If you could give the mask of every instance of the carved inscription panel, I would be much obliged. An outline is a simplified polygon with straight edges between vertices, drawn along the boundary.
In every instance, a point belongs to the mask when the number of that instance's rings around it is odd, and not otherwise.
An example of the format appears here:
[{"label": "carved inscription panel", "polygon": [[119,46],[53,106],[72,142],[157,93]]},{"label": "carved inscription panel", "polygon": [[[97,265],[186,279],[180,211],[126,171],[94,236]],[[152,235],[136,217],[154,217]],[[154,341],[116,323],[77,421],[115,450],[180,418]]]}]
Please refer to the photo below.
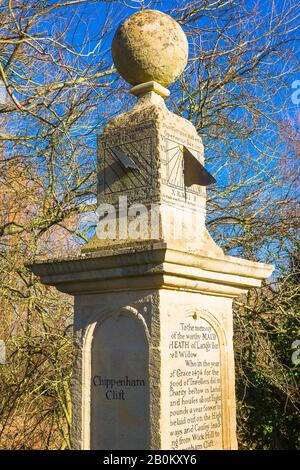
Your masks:
[{"label": "carved inscription panel", "polygon": [[212,325],[206,320],[202,318],[194,319],[190,318],[170,327],[168,337],[168,353],[169,357],[168,372],[168,408],[169,412],[168,425],[170,436],[170,449],[196,449],[200,450],[217,449],[222,449],[222,400],[221,367],[220,346],[218,337]]}]

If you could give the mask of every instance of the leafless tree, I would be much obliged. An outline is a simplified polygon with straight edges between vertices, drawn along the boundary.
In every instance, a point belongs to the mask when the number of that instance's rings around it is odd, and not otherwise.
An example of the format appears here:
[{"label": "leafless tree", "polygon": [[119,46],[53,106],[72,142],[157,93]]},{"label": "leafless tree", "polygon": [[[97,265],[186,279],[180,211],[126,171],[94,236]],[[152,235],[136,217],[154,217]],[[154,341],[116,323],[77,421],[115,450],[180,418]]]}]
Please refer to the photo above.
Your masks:
[{"label": "leafless tree", "polygon": [[[158,1],[36,0],[4,0],[0,6],[0,217],[1,335],[8,345],[8,363],[0,368],[0,448],[66,448],[70,447],[71,411],[69,384],[73,346],[70,331],[71,299],[41,285],[23,266],[39,257],[51,257],[74,252],[91,234],[93,217],[84,217],[94,209],[96,136],[109,118],[131,106],[133,99],[126,94],[128,87],[115,71],[110,55],[111,35],[120,21],[138,8],[156,8],[166,11],[165,2]],[[173,85],[169,108],[191,120],[204,140],[207,165],[219,183],[208,192],[208,226],[217,241],[230,253],[268,261],[276,261],[278,268],[286,266],[287,249],[295,243],[299,228],[297,186],[299,171],[299,147],[296,133],[297,117],[291,102],[291,78],[299,71],[295,53],[300,11],[295,0],[253,2],[228,0],[205,0],[201,1],[173,1],[169,13],[179,21],[189,37],[190,53],[188,66],[181,80]],[[257,294],[257,299],[237,307],[237,328],[242,339],[245,332],[240,325],[250,326],[244,315],[248,305],[256,315],[272,306],[261,307],[261,295]],[[261,326],[257,326],[255,344],[261,344],[263,336],[258,337]]]}]

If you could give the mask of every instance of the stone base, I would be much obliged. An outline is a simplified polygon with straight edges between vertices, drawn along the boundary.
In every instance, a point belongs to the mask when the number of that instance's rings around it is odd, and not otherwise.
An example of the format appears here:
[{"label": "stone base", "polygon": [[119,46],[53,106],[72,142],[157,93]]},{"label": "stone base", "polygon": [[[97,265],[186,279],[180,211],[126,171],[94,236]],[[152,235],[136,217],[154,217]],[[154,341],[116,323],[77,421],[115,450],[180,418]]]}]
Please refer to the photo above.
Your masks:
[{"label": "stone base", "polygon": [[191,254],[168,248],[164,243],[141,244],[139,249],[127,246],[119,247],[118,252],[106,250],[96,251],[76,259],[37,264],[30,268],[45,282],[75,296],[74,332],[78,348],[73,378],[73,446],[77,449],[109,449],[113,450],[150,449],[236,449],[234,366],[232,335],[232,299],[251,287],[257,287],[271,274],[273,267],[223,255]]},{"label": "stone base", "polygon": [[[235,413],[234,365],[232,343],[232,328],[231,299],[195,293],[163,289],[131,292],[81,295],[76,298],[76,313],[75,334],[78,342],[79,352],[75,368],[77,372],[73,379],[73,395],[74,417],[73,444],[75,448],[123,450],[150,449],[236,449]],[[117,383],[112,386],[112,379]]]}]

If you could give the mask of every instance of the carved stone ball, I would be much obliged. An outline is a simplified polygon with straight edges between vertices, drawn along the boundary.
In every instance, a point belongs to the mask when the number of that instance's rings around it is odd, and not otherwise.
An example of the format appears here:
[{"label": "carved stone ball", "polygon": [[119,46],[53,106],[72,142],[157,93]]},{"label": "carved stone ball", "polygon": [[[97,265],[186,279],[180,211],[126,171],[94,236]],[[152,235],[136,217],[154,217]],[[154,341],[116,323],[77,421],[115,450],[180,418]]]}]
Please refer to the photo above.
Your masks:
[{"label": "carved stone ball", "polygon": [[185,33],[177,22],[170,16],[156,10],[142,10],[132,15],[119,25],[114,37],[112,45],[112,55],[115,66],[123,78],[132,85],[136,85],[151,81],[155,81],[164,86],[168,86],[178,78],[182,73],[186,65],[188,58],[188,42]]}]

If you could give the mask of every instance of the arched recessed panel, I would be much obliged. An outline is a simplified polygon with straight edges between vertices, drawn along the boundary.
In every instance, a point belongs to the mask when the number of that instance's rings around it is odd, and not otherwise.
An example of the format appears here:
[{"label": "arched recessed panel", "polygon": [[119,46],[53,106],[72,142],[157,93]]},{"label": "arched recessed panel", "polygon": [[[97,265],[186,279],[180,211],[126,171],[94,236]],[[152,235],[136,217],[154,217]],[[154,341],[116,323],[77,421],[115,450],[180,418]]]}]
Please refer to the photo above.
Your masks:
[{"label": "arched recessed panel", "polygon": [[149,397],[148,374],[148,344],[143,322],[136,316],[127,315],[113,316],[108,318],[95,329],[92,343],[91,356],[91,449],[126,450],[147,449],[149,439],[148,435],[149,427]]}]

